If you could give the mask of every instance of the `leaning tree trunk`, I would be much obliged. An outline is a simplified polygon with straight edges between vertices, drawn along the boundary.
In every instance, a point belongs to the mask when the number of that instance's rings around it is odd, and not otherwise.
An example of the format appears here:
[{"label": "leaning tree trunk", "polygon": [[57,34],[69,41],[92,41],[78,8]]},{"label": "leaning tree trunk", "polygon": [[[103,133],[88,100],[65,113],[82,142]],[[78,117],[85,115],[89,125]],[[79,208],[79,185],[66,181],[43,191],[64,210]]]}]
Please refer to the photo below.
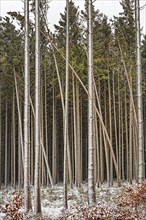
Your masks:
[{"label": "leaning tree trunk", "polygon": [[88,11],[89,21],[88,26],[89,30],[88,39],[88,203],[90,204],[94,204],[96,200],[95,188],[94,175],[94,155],[93,136],[93,86],[94,88],[93,81],[93,42],[92,35],[93,37],[92,30],[92,1],[90,0],[88,2]]},{"label": "leaning tree trunk", "polygon": [[40,152],[40,33],[39,8],[39,0],[36,0],[35,2],[35,6],[36,32],[35,52],[35,168],[34,191],[34,210],[35,214],[40,213],[41,213],[41,199],[40,180],[40,159],[41,161]]}]

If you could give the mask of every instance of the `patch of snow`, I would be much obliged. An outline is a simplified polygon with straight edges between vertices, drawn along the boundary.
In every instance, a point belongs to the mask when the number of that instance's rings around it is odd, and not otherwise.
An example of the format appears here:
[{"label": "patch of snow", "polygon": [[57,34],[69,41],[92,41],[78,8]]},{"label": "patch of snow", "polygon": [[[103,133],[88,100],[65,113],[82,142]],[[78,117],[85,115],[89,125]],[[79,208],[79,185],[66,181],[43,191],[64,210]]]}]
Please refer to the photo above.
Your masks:
[{"label": "patch of snow", "polygon": [[56,220],[59,219],[60,215],[61,217],[61,213],[63,209],[63,207],[58,207],[60,208],[56,207],[57,208],[53,207],[49,208],[51,207],[43,207],[43,215],[44,217],[48,217],[52,220]]},{"label": "patch of snow", "polygon": [[2,219],[6,216],[5,215],[4,213],[0,213],[0,220],[4,220]]}]

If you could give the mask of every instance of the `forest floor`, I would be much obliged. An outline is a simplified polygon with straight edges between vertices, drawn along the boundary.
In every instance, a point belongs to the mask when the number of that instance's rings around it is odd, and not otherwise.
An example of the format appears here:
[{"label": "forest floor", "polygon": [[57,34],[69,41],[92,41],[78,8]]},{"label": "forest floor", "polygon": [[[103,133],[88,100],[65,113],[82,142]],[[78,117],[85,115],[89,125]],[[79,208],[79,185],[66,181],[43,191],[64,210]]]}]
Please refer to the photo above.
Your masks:
[{"label": "forest floor", "polygon": [[146,184],[136,184],[130,185],[124,182],[119,188],[115,183],[113,187],[109,187],[105,184],[96,189],[96,196],[97,202],[95,206],[88,206],[87,197],[87,184],[82,184],[81,188],[68,188],[68,210],[63,209],[63,185],[57,185],[52,188],[41,188],[42,198],[42,216],[35,216],[31,210],[27,215],[24,214],[23,205],[23,191],[15,190],[8,188],[0,191],[0,220],[9,220],[7,219],[16,220],[26,219],[37,220],[94,220],[99,219],[116,220],[136,220],[134,219],[142,220],[146,220]]}]

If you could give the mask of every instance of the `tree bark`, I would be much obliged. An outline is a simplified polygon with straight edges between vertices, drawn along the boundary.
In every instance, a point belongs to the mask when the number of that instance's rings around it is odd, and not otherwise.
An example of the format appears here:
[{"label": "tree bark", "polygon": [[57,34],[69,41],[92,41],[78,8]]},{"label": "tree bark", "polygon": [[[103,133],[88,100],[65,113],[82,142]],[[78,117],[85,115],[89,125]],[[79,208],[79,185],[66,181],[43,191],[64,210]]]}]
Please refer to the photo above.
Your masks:
[{"label": "tree bark", "polygon": [[66,80],[65,97],[65,110],[64,127],[64,179],[63,177],[64,181],[64,207],[67,208],[68,208],[67,195],[67,188],[68,176],[67,178],[68,170],[67,151],[68,145],[67,147],[68,141],[68,100],[69,82],[69,0],[66,0],[66,33]]},{"label": "tree bark", "polygon": [[30,212],[28,211],[32,208],[31,201],[30,182],[30,99],[29,101],[30,93],[30,80],[29,61],[29,0],[26,0],[24,4],[25,12],[25,65],[24,72],[25,70],[24,83],[24,202],[25,212]]},{"label": "tree bark", "polygon": [[41,213],[41,198],[40,179],[40,159],[41,161],[40,152],[40,110],[40,22],[39,5],[40,1],[38,0],[36,0],[35,3],[35,17],[36,33],[35,52],[35,168],[34,191],[34,210],[35,214],[40,213]]},{"label": "tree bark", "polygon": [[[2,159],[2,113],[1,115],[2,111],[2,107],[1,102],[2,104],[1,95],[1,86],[0,89],[0,177],[3,177],[2,176],[2,161],[1,163]],[[1,190],[2,179],[3,178],[0,178],[0,188]]]},{"label": "tree bark", "polygon": [[5,116],[5,187],[7,187],[8,173],[7,175],[8,171],[8,105],[7,101],[8,103],[7,98],[6,96],[6,100],[5,111],[6,111]]},{"label": "tree bark", "polygon": [[144,178],[143,166],[143,121],[142,104],[142,81],[141,64],[141,52],[140,45],[141,41],[140,32],[140,9],[139,0],[136,0],[136,5],[135,3],[136,11],[136,39],[137,45],[136,49],[137,71],[137,93],[138,111],[138,146],[139,152],[138,169],[138,178],[139,182],[142,182]]},{"label": "tree bark", "polygon": [[88,38],[88,96],[89,94],[88,99],[88,203],[90,204],[94,204],[96,200],[94,175],[94,154],[93,135],[93,122],[94,118],[93,113],[93,86],[94,88],[93,79],[93,42],[92,23],[92,1],[90,0],[88,2],[88,11],[89,21],[88,25],[89,29]]}]

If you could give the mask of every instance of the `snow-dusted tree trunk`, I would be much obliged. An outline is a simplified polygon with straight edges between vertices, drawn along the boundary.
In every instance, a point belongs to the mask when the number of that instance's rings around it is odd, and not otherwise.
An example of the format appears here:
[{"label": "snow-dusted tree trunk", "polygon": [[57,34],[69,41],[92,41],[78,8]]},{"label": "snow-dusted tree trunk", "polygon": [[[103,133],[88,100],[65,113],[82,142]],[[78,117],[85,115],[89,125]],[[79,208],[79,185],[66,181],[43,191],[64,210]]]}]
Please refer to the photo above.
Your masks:
[{"label": "snow-dusted tree trunk", "polygon": [[140,183],[143,179],[143,124],[142,107],[142,82],[141,65],[141,57],[140,44],[141,40],[140,33],[140,9],[139,0],[137,0],[135,1],[136,13],[136,38],[137,46],[136,50],[137,66],[137,85],[138,109],[138,142],[139,154],[139,158],[138,177]]},{"label": "snow-dusted tree trunk", "polygon": [[30,183],[30,136],[29,138],[30,130],[30,104],[29,100],[30,92],[30,80],[29,61],[29,0],[26,0],[24,3],[25,17],[25,66],[24,71],[25,69],[24,84],[24,201],[25,211],[28,212],[31,208],[31,202]]},{"label": "snow-dusted tree trunk", "polygon": [[89,35],[88,42],[88,203],[90,204],[94,204],[96,199],[95,191],[94,176],[94,155],[93,136],[93,89],[94,85],[93,84],[93,45],[92,22],[92,0],[88,0],[88,10],[89,22],[88,26],[89,30],[88,37]]},{"label": "snow-dusted tree trunk", "polygon": [[36,33],[35,52],[35,170],[34,189],[34,210],[35,214],[40,213],[41,213],[41,200],[40,181],[40,139],[40,30],[39,11],[39,0],[36,0],[35,3],[35,20],[36,24],[35,25],[36,29]]},{"label": "snow-dusted tree trunk", "polygon": [[66,208],[68,207],[67,200],[67,184],[68,176],[67,178],[68,168],[67,155],[67,151],[68,145],[67,147],[68,141],[68,100],[69,82],[69,0],[66,0],[66,11],[67,9],[66,16],[66,80],[65,97],[65,107],[64,128],[64,207]]}]

